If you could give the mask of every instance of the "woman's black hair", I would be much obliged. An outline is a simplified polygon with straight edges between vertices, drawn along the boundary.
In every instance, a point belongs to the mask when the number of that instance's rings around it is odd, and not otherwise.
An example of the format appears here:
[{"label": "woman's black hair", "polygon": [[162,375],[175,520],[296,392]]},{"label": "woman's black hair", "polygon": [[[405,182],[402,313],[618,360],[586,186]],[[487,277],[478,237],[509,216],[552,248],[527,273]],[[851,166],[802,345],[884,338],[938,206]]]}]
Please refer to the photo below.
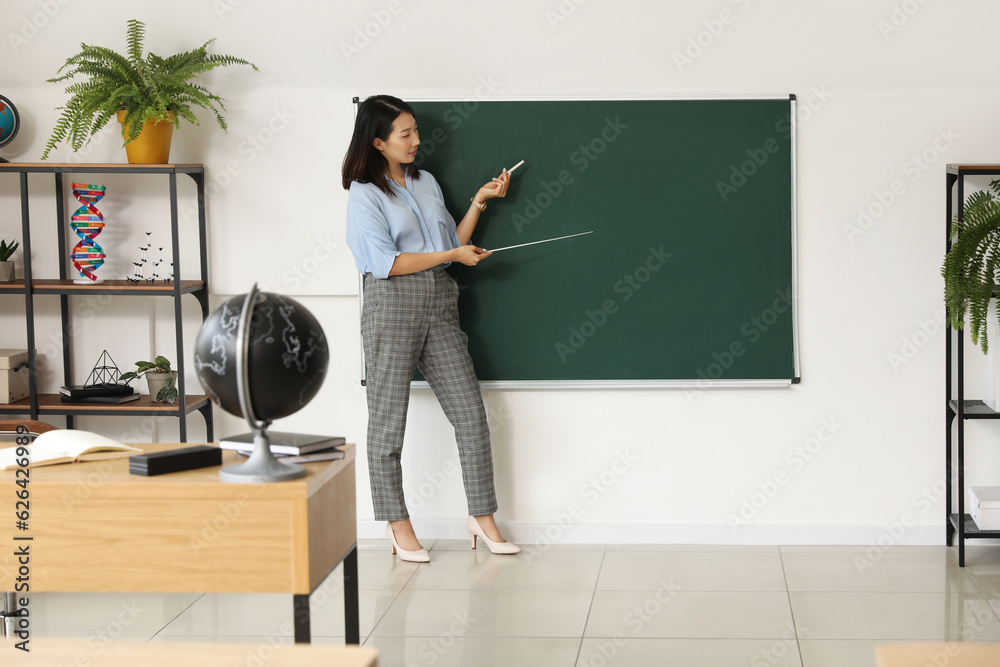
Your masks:
[{"label": "woman's black hair", "polygon": [[[374,147],[373,142],[376,137],[386,142],[391,134],[394,120],[404,112],[415,116],[412,107],[398,98],[387,95],[376,95],[369,97],[360,105],[351,142],[343,162],[342,171],[342,184],[345,189],[349,189],[352,182],[371,183],[390,196],[396,196],[384,176],[388,163],[381,152]],[[419,178],[419,171],[414,165],[403,165],[413,179]]]}]

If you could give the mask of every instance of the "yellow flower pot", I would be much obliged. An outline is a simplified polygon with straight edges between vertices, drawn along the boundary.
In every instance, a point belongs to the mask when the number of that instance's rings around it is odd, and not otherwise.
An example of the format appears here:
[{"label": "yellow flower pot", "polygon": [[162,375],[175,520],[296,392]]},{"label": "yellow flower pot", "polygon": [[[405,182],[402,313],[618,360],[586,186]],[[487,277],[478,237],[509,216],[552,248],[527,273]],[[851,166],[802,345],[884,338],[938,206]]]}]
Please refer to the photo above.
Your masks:
[{"label": "yellow flower pot", "polygon": [[[165,164],[169,162],[170,148],[174,126],[172,113],[168,113],[166,120],[157,122],[147,121],[137,138],[125,145],[128,162],[132,164]],[[126,112],[122,109],[118,114],[118,121],[123,124]],[[122,124],[123,137],[127,137],[129,129]]]}]

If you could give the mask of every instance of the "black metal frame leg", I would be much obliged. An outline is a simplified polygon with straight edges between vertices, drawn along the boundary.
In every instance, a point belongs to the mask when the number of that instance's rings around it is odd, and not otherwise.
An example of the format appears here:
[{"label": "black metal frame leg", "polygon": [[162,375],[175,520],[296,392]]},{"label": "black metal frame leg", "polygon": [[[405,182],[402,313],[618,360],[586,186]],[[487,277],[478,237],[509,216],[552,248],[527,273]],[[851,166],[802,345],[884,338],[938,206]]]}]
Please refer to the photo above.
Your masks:
[{"label": "black metal frame leg", "polygon": [[[358,569],[357,544],[347,552],[342,562],[343,566],[345,624],[345,640],[346,644],[360,645]],[[304,594],[293,594],[294,643],[311,643],[311,622],[310,595]]]},{"label": "black metal frame leg", "polygon": [[345,620],[345,626],[346,644],[360,644],[359,609],[358,566],[357,547],[356,543],[347,554],[343,561]]},{"label": "black metal frame leg", "polygon": [[294,639],[295,643],[311,643],[311,625],[310,602],[310,595],[306,594],[294,594],[293,599]]},{"label": "black metal frame leg", "polygon": [[9,639],[14,637],[16,619],[19,615],[16,594],[13,592],[2,592],[0,595],[0,601],[2,601],[2,605],[0,605],[0,637],[5,637]]}]

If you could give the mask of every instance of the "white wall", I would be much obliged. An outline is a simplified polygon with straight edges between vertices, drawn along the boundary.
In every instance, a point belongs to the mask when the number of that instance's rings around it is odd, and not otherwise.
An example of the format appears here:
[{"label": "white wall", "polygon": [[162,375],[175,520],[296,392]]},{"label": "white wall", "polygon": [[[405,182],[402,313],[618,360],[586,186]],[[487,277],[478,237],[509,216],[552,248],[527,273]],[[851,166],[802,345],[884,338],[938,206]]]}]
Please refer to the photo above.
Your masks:
[{"label": "white wall", "polygon": [[[1000,149],[994,76],[1000,56],[993,45],[1000,5],[990,0],[808,3],[785,0],[631,2],[509,0],[501,5],[438,0],[280,3],[174,0],[169,11],[118,1],[8,0],[0,28],[4,93],[20,107],[25,129],[4,157],[37,161],[64,97],[59,85],[44,83],[82,41],[124,49],[124,21],[132,15],[147,22],[149,49],[169,54],[217,36],[213,50],[254,60],[260,73],[231,68],[205,78],[228,102],[230,130],[225,135],[202,113],[203,126],[185,126],[175,139],[174,162],[204,162],[213,181],[209,209],[214,302],[259,282],[262,289],[298,296],[323,321],[333,352],[330,376],[315,402],[277,427],[344,434],[359,444],[359,516],[362,534],[375,535],[364,460],[365,404],[359,381],[357,278],[343,238],[345,198],[338,169],[353,127],[351,97],[386,92],[405,98],[757,95],[795,93],[799,98],[798,237],[801,384],[787,390],[488,391],[502,521],[513,538],[524,541],[939,543],[943,540],[944,404],[940,266],[944,248],[944,165],[949,162],[992,162]],[[411,511],[422,536],[460,536],[465,507],[452,433],[429,391],[415,391],[404,458]],[[132,303],[113,303],[80,339],[86,370],[104,346],[124,366],[152,351]],[[119,178],[105,200],[134,234],[147,225],[146,211],[162,210],[162,192]],[[1000,484],[995,428],[970,423],[970,482]],[[0,347],[23,346],[20,299],[0,297]],[[16,178],[0,178],[0,236],[19,236]],[[88,162],[125,160],[110,129],[82,157]],[[32,179],[38,225],[52,221],[47,180]],[[172,345],[169,304],[156,304],[153,329],[158,344]],[[128,420],[91,420],[82,426],[119,433]],[[56,305],[42,306],[40,325],[54,328]],[[167,420],[147,437],[169,439],[176,426]],[[239,421],[220,415],[220,432],[240,431]],[[748,502],[745,525],[731,526],[730,518]],[[123,231],[120,250],[112,246],[111,256],[133,253]],[[879,206],[897,180],[894,201]],[[859,209],[871,210],[873,219],[859,222]],[[51,159],[73,159],[62,148]],[[60,384],[57,371],[44,381]]]}]

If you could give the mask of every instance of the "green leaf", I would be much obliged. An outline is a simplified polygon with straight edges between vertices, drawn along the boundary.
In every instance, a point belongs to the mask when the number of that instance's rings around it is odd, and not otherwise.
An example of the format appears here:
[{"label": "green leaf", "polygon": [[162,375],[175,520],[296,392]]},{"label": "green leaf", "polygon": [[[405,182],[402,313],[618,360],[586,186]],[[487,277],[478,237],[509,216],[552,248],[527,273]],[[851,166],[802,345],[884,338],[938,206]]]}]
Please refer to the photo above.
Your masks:
[{"label": "green leaf", "polygon": [[177,388],[173,386],[173,378],[168,378],[161,389],[157,392],[156,400],[160,402],[166,402],[171,404],[175,403],[178,397],[178,392]]},{"label": "green leaf", "polygon": [[8,261],[19,246],[19,242],[14,240],[10,246],[4,241],[0,241],[0,261]]}]

